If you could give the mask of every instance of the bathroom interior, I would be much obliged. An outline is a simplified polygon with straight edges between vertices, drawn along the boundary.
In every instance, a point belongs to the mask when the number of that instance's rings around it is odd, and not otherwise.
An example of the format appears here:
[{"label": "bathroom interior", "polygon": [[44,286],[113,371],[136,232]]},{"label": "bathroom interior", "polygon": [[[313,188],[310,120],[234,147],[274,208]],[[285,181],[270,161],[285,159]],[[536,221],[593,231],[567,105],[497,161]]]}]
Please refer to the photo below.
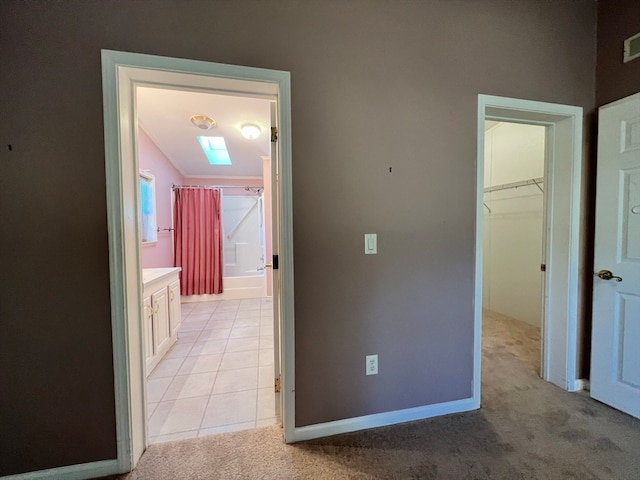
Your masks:
[{"label": "bathroom interior", "polygon": [[196,92],[138,86],[136,93],[138,124],[137,148],[139,172],[141,257],[144,306],[142,327],[145,344],[146,374],[147,437],[150,444],[265,426],[280,422],[278,394],[274,385],[275,374],[272,257],[271,122],[272,101],[266,98],[245,97],[219,92]]}]

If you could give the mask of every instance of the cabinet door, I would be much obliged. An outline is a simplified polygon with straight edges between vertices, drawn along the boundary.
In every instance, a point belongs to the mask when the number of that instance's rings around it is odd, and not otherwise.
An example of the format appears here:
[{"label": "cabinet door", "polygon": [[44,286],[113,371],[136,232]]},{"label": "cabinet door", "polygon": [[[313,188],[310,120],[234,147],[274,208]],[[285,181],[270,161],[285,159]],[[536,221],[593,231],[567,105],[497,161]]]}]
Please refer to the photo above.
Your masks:
[{"label": "cabinet door", "polygon": [[153,313],[152,300],[150,296],[148,296],[143,298],[143,316],[142,320],[143,324],[144,348],[145,361],[147,368],[147,373],[150,373],[150,367],[155,353],[153,335]]},{"label": "cabinet door", "polygon": [[171,336],[176,335],[179,328],[181,324],[181,314],[180,291],[180,286],[179,281],[175,281],[169,284],[169,297],[170,307],[169,316],[171,332]]},{"label": "cabinet door", "polygon": [[156,355],[163,353],[168,347],[170,339],[169,312],[168,291],[166,287],[165,287],[152,294],[152,303],[154,311],[154,320],[153,324],[154,330],[154,351]]}]

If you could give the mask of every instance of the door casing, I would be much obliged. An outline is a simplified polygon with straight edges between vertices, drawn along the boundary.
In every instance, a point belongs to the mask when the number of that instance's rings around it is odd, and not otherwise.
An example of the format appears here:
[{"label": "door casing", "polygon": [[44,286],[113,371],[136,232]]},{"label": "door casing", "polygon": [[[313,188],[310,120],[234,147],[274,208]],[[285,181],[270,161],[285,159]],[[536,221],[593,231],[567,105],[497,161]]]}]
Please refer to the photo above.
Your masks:
[{"label": "door casing", "polygon": [[140,54],[102,50],[103,105],[105,132],[105,155],[112,325],[118,471],[125,472],[133,469],[147,446],[146,429],[145,373],[141,325],[142,308],[140,248],[137,215],[138,195],[136,185],[138,167],[137,162],[135,92],[137,85],[153,85],[167,88],[276,99],[279,129],[279,183],[281,204],[279,229],[280,249],[280,271],[285,287],[281,292],[280,313],[283,340],[282,351],[282,417],[285,441],[292,441],[294,425],[294,347],[292,190],[291,183],[291,122],[290,77],[288,72]]},{"label": "door casing", "polygon": [[480,406],[481,365],[483,244],[484,214],[483,210],[484,178],[485,120],[491,120],[547,126],[547,140],[545,164],[545,199],[543,252],[546,269],[543,293],[544,299],[541,335],[542,340],[541,369],[542,378],[569,391],[584,389],[585,381],[577,378],[578,324],[577,320],[579,289],[581,206],[583,111],[580,107],[486,95],[480,94],[478,98],[476,189],[476,250],[474,312],[474,397]]}]

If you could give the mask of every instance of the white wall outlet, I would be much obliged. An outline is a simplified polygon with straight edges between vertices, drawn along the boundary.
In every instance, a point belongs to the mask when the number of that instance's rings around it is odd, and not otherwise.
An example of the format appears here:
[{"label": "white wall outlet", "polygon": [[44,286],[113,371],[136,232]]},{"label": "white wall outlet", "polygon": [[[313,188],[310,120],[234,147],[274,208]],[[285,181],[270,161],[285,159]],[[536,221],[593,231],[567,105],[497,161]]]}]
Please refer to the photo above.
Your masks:
[{"label": "white wall outlet", "polygon": [[364,246],[365,254],[377,254],[377,234],[373,233],[375,234],[364,234]]},{"label": "white wall outlet", "polygon": [[374,355],[367,355],[366,358],[366,375],[377,375],[378,373],[378,355],[376,354]]}]

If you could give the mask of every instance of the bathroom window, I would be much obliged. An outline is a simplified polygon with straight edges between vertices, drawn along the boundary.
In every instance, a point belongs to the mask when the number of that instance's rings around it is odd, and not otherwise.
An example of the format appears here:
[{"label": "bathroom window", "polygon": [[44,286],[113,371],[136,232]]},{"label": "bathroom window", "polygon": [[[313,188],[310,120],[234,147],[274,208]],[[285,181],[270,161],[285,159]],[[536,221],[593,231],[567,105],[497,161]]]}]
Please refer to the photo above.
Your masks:
[{"label": "bathroom window", "polygon": [[141,235],[141,241],[143,245],[154,244],[157,240],[156,206],[155,189],[155,177],[147,171],[141,171],[139,175],[140,201],[140,215],[139,220]]}]

